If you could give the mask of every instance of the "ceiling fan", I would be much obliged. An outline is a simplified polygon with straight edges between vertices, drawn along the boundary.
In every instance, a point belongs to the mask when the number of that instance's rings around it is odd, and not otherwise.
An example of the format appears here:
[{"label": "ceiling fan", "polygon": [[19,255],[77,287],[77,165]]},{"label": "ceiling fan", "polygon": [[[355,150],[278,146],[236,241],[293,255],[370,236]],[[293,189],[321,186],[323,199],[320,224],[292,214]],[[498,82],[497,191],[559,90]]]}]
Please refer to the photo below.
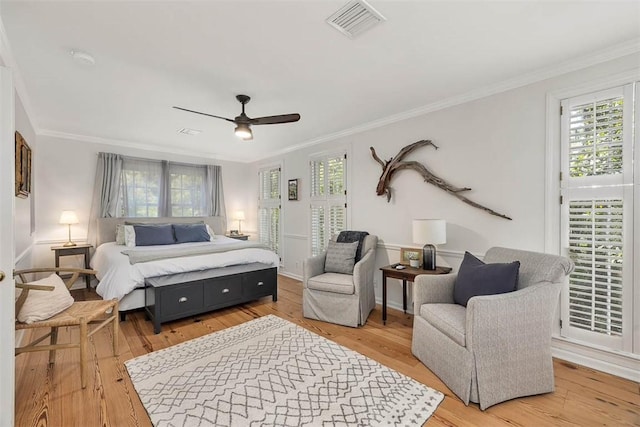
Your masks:
[{"label": "ceiling fan", "polygon": [[286,123],[295,122],[300,119],[300,115],[296,113],[252,118],[248,117],[245,113],[245,105],[252,99],[246,95],[237,95],[236,98],[242,105],[242,110],[241,114],[233,119],[214,115],[175,106],[173,108],[189,112],[225,120],[236,124],[235,133],[237,136],[244,140],[251,140],[253,137],[252,131],[250,126],[253,125],[279,124]]}]

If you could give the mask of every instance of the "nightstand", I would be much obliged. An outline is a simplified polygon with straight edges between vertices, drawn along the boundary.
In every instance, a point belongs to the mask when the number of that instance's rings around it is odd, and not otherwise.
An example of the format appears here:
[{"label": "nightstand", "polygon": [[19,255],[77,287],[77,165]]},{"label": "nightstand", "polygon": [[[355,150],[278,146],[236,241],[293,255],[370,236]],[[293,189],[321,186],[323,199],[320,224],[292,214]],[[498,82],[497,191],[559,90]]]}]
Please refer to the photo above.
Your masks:
[{"label": "nightstand", "polygon": [[[59,260],[61,256],[65,256],[80,255],[84,256],[84,268],[90,269],[90,250],[93,246],[89,244],[79,244],[75,246],[54,246],[50,248],[53,250],[55,255],[55,268],[60,266]],[[91,289],[90,283],[91,279],[89,275],[85,275],[86,288]]]},{"label": "nightstand", "polygon": [[248,240],[249,236],[247,235],[241,234],[237,234],[233,235],[231,234],[227,234],[224,236],[238,240],[244,240],[244,241]]},{"label": "nightstand", "polygon": [[405,314],[407,309],[407,281],[414,282],[416,275],[427,274],[431,275],[438,274],[447,274],[453,270],[449,267],[442,267],[438,266],[435,270],[425,270],[421,268],[415,268],[408,266],[404,266],[405,268],[399,270],[395,268],[398,264],[394,264],[385,267],[381,267],[382,275],[383,279],[382,284],[383,297],[382,308],[382,316],[383,324],[386,324],[387,312],[387,278],[393,278],[402,280],[403,286],[403,307]]}]

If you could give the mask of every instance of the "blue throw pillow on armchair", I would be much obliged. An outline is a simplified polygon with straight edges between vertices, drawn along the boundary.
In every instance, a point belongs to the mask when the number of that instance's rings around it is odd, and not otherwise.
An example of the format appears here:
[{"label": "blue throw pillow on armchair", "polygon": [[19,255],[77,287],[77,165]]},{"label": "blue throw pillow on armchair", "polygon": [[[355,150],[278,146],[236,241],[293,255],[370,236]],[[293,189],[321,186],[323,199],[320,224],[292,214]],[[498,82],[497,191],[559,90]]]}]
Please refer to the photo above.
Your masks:
[{"label": "blue throw pillow on armchair", "polygon": [[470,298],[481,295],[491,295],[511,292],[516,289],[518,278],[520,262],[487,264],[466,251],[454,285],[454,300],[456,304],[466,306]]}]

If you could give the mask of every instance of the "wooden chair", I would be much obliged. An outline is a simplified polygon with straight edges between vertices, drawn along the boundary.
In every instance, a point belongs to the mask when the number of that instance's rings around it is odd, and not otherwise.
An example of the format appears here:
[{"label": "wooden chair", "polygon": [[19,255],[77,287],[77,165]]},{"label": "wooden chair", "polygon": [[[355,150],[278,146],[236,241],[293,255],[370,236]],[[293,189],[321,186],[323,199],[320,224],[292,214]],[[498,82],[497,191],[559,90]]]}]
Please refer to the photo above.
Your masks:
[{"label": "wooden chair", "polygon": [[[39,351],[49,351],[49,364],[54,365],[56,349],[79,348],[81,368],[80,372],[82,388],[86,388],[87,376],[87,358],[88,338],[111,322],[113,329],[113,348],[114,356],[118,356],[118,337],[119,333],[118,300],[108,300],[78,301],[73,303],[70,307],[48,319],[28,324],[16,321],[15,330],[45,328],[50,328],[50,332],[32,341],[28,344],[15,349],[16,356],[21,353]],[[28,278],[40,273],[56,273],[60,274],[72,273],[70,278],[65,281],[68,290],[81,274],[95,275],[96,271],[87,269],[69,268],[34,268],[13,272],[16,279],[16,287],[23,290],[16,302],[16,317],[24,304],[30,291],[52,291],[54,286],[28,284]],[[79,342],[57,344],[58,332],[58,327],[79,326]],[[37,345],[49,337],[50,337],[50,345]],[[90,330],[89,325],[97,323],[97,326]]]}]

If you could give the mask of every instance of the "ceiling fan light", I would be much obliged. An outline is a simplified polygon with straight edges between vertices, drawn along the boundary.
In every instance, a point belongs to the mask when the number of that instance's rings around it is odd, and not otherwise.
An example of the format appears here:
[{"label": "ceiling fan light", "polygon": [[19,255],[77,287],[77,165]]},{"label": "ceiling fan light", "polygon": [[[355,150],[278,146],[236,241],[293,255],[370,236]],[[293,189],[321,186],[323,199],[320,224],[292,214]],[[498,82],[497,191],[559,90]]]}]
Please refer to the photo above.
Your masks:
[{"label": "ceiling fan light", "polygon": [[235,129],[235,135],[244,140],[252,140],[253,137],[252,132],[250,128],[247,124],[241,123],[240,122]]}]

